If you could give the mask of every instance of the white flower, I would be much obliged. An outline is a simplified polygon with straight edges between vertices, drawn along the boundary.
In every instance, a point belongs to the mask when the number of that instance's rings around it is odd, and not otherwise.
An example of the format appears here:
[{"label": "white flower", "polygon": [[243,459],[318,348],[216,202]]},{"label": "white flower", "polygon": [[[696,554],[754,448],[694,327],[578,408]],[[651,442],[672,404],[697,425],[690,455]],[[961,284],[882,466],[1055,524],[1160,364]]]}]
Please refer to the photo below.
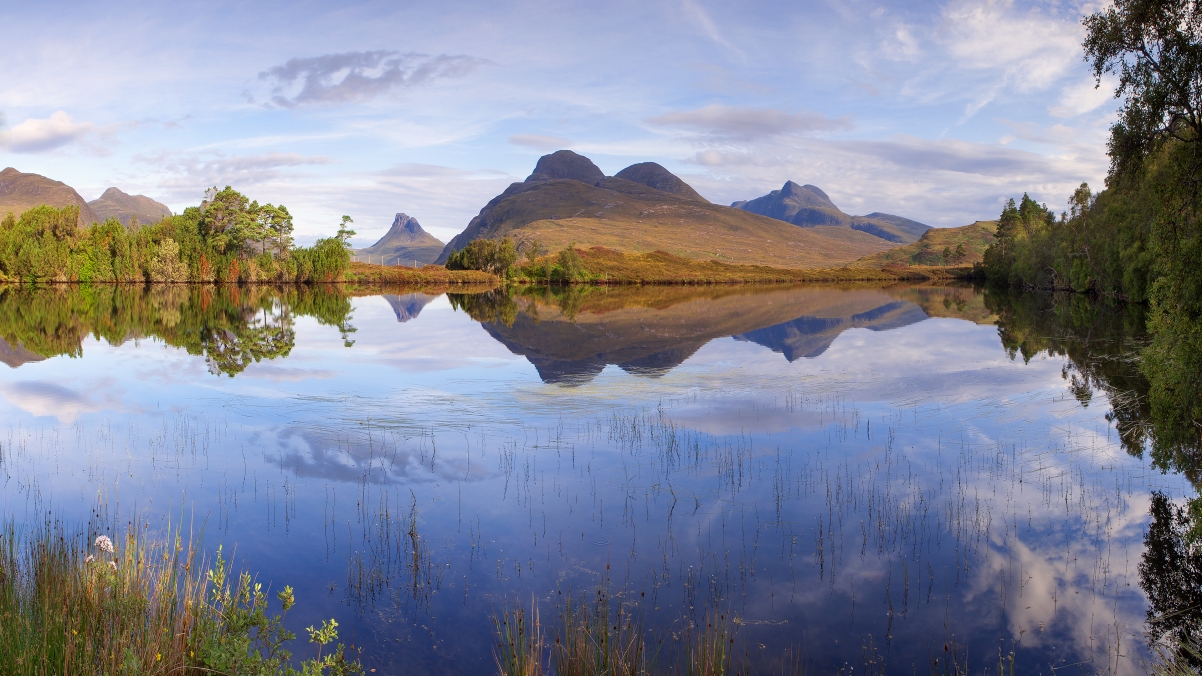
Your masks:
[{"label": "white flower", "polygon": [[85,563],[91,563],[95,561],[95,560],[94,556],[90,555],[88,555],[85,560]]},{"label": "white flower", "polygon": [[113,571],[117,571],[117,565],[115,561],[110,561],[109,564]]},{"label": "white flower", "polygon": [[95,540],[94,545],[103,552],[109,553],[113,553],[114,549],[111,539],[105,535],[100,535]]}]

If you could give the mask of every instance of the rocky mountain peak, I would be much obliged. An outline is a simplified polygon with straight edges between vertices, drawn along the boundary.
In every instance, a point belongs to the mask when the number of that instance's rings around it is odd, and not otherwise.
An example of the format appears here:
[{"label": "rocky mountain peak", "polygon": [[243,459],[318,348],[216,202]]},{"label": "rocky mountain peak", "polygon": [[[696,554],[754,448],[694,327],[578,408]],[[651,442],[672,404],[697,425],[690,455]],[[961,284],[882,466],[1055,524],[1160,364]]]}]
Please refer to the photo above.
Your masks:
[{"label": "rocky mountain peak", "polygon": [[527,178],[526,182],[560,179],[567,179],[576,180],[590,185],[594,185],[605,178],[604,174],[590,159],[569,150],[559,150],[554,153],[543,156],[539,159],[533,173]]}]

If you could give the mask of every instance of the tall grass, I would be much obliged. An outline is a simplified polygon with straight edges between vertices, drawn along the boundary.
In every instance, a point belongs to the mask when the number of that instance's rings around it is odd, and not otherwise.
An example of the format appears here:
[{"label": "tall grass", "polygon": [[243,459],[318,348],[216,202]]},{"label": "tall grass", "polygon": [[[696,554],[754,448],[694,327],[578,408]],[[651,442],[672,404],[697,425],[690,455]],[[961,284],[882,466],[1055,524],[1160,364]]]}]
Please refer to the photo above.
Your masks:
[{"label": "tall grass", "polygon": [[[493,617],[496,643],[494,654],[500,676],[541,676],[546,673],[564,676],[728,676],[750,673],[746,666],[735,667],[735,634],[737,623],[730,611],[710,610],[702,622],[682,621],[682,629],[672,634],[675,640],[667,643],[651,636],[644,624],[639,602],[624,602],[603,583],[592,598],[567,594],[558,609],[556,626],[549,632],[541,624],[537,603],[528,609],[513,605]],[[782,672],[792,676],[803,673],[800,660],[786,655]],[[666,645],[674,649],[675,658],[660,665],[661,649]]]},{"label": "tall grass", "polygon": [[[219,549],[211,566],[206,569],[197,547],[176,528],[167,539],[155,540],[134,527],[115,542],[52,522],[22,533],[10,521],[0,532],[0,672],[8,676],[57,676],[104,674],[293,674],[291,655],[283,645],[296,636],[283,628],[283,615],[268,616],[268,593],[245,572],[234,574]],[[301,663],[305,675],[359,673],[359,663],[347,660],[341,644],[322,657],[320,649],[338,638],[332,619],[319,629],[309,628],[310,641],[318,645],[318,658]],[[284,614],[296,602],[290,586],[276,595]]]}]

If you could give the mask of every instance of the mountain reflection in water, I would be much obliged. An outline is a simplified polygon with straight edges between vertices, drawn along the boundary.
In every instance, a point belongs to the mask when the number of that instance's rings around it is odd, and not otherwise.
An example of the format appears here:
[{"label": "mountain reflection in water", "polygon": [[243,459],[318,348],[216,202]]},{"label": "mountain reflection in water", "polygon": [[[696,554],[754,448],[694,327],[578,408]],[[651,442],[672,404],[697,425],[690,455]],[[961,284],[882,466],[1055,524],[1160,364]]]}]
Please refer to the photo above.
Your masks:
[{"label": "mountain reflection in water", "polygon": [[512,352],[527,358],[545,383],[577,384],[589,382],[610,363],[633,375],[658,377],[678,366],[712,340],[728,337],[761,345],[783,354],[788,361],[821,355],[842,332],[855,328],[883,331],[907,326],[935,316],[983,316],[979,294],[968,287],[837,288],[807,287],[655,289],[648,299],[645,291],[625,288],[583,291],[574,288],[512,296],[498,291],[480,295],[452,295],[452,302],[480,322],[488,333]]},{"label": "mountain reflection in water", "polygon": [[1142,673],[1153,643],[1202,639],[1202,509],[1195,508],[1201,452],[1155,416],[1137,354],[1146,341],[1142,309],[1065,297],[987,292],[967,287],[734,287],[518,289],[477,293],[439,289],[174,287],[0,288],[0,356],[14,368],[0,370],[0,511],[28,524],[53,515],[88,522],[100,499],[108,513],[152,524],[179,516],[181,503],[204,525],[207,551],[222,543],[274,590],[289,583],[303,600],[287,619],[294,632],[334,616],[376,674],[494,674],[492,612],[536,602],[547,619],[565,594],[592,591],[604,580],[663,637],[717,607],[740,619],[737,639],[753,673],[781,673],[783,651],[798,647],[815,673],[943,671],[949,656],[970,658],[977,674],[1014,650],[1018,673]]}]

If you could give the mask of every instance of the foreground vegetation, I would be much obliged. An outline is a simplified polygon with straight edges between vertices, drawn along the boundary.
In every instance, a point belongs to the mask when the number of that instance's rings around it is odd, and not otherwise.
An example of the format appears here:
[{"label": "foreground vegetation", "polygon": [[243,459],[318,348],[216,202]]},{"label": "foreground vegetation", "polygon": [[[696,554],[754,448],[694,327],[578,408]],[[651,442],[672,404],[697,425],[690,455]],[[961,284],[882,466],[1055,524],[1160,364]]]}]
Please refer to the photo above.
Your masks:
[{"label": "foreground vegetation", "polygon": [[210,566],[178,531],[166,540],[154,541],[143,532],[131,530],[115,541],[106,536],[49,523],[31,532],[19,532],[10,521],[0,537],[0,673],[12,676],[91,676],[95,674],[195,675],[212,674],[333,676],[363,671],[338,641],[337,624],[333,619],[306,630],[315,656],[301,662],[300,671],[294,670],[288,645],[296,636],[284,627],[284,617],[297,601],[288,586],[274,595],[280,614],[271,614],[268,592],[246,572],[236,573],[219,548]]},{"label": "foreground vegetation", "polygon": [[[558,594],[563,601],[555,608],[553,621],[544,628],[538,607],[513,606],[494,616],[495,638],[494,654],[500,676],[614,676],[726,676],[736,674],[750,675],[746,657],[741,655],[735,636],[740,622],[729,610],[712,609],[698,620],[682,618],[662,636],[654,637],[642,620],[639,599],[624,599],[612,593],[605,582],[593,595]],[[772,673],[787,676],[804,674],[800,658],[788,651]]]},{"label": "foreground vegetation", "polygon": [[223,191],[210,190],[200,205],[151,225],[128,229],[115,218],[80,228],[78,207],[70,206],[59,209],[43,206],[24,211],[18,219],[10,213],[0,221],[0,281],[27,282],[141,283],[154,282],[181,283],[331,282],[340,280],[350,261],[348,216],[336,236],[318,240],[312,247],[295,247],[292,238],[292,218],[285,206],[260,205],[227,186]]}]

